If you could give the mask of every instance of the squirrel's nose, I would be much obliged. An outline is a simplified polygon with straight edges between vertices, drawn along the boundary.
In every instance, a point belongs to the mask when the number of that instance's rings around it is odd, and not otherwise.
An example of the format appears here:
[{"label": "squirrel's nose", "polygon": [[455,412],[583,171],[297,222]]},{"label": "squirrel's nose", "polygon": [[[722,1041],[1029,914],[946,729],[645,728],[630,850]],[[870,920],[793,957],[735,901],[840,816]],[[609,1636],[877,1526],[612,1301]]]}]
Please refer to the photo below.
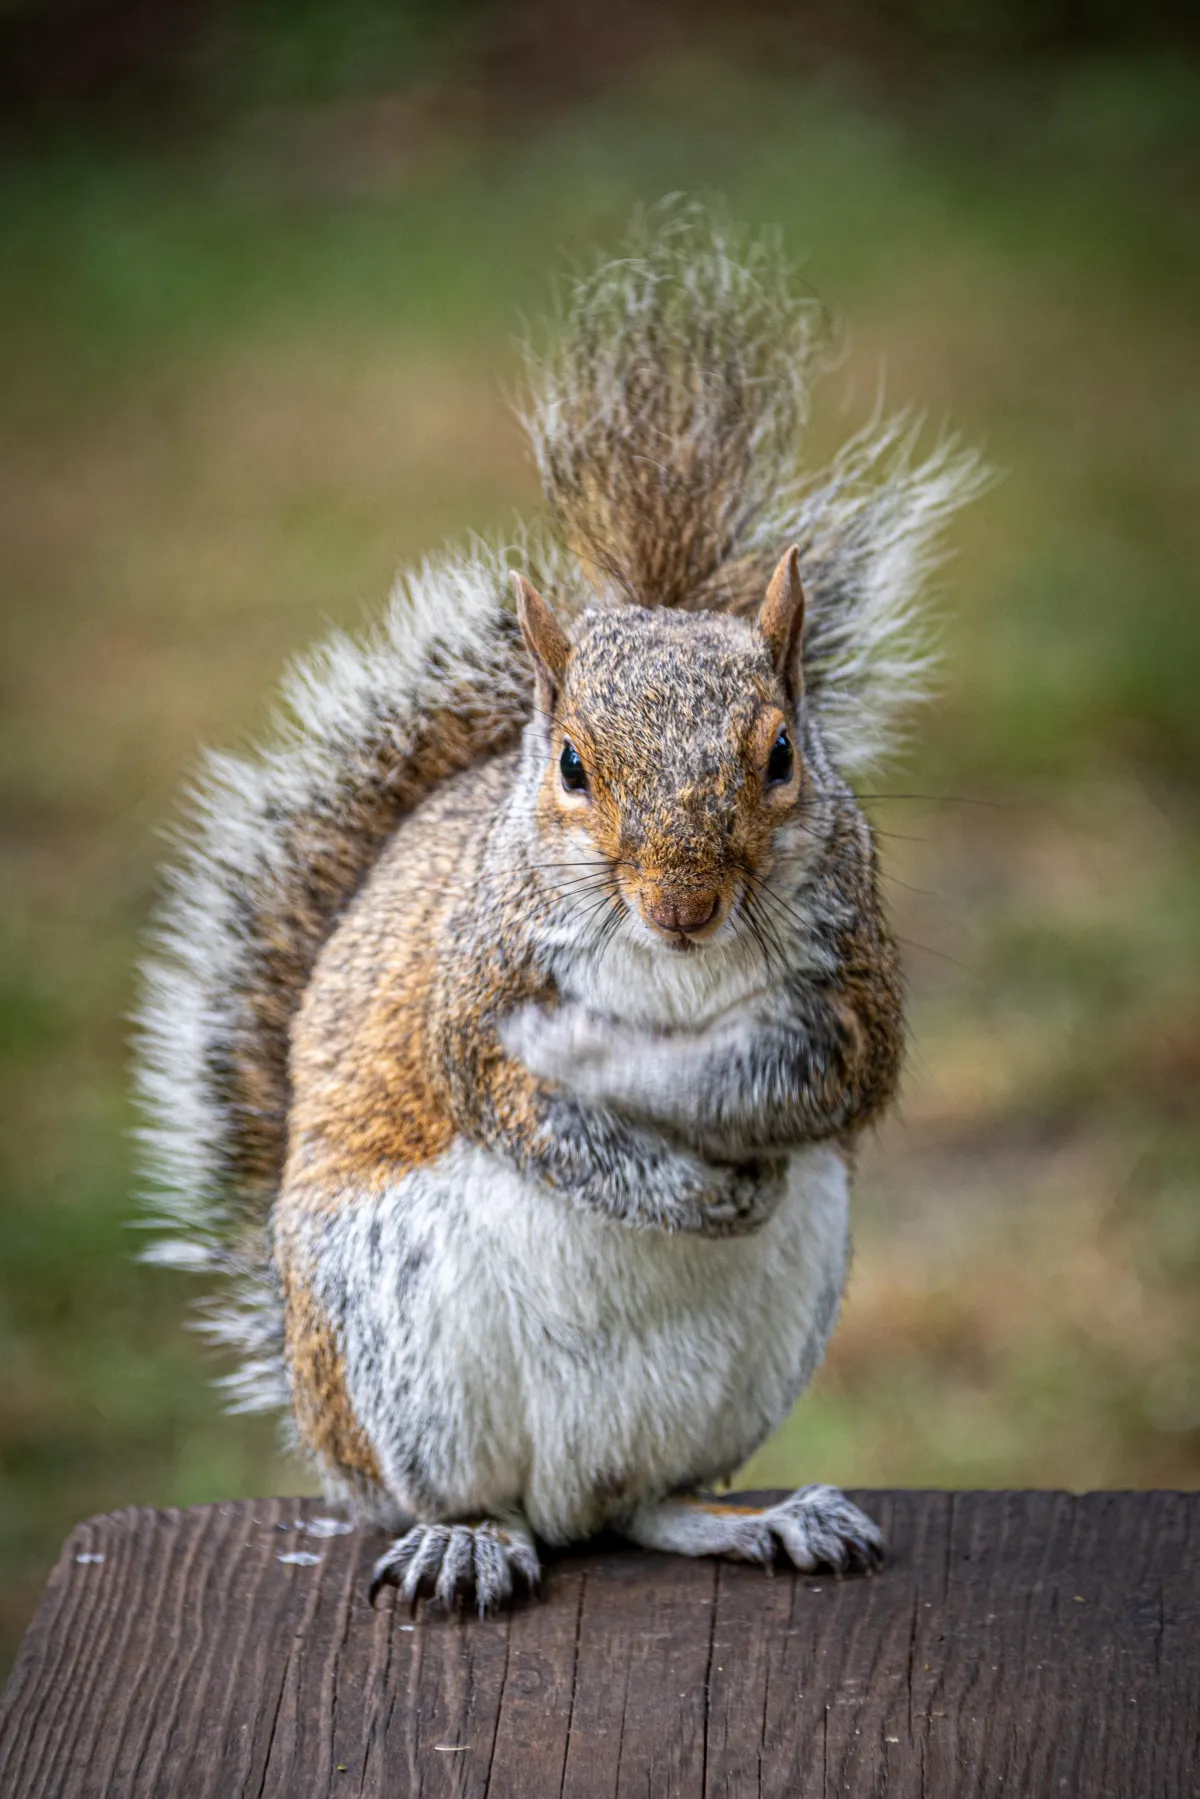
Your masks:
[{"label": "squirrel's nose", "polygon": [[660,894],[646,901],[645,910],[650,920],[664,931],[687,934],[698,932],[711,922],[719,907],[719,895],[709,890],[671,897]]}]

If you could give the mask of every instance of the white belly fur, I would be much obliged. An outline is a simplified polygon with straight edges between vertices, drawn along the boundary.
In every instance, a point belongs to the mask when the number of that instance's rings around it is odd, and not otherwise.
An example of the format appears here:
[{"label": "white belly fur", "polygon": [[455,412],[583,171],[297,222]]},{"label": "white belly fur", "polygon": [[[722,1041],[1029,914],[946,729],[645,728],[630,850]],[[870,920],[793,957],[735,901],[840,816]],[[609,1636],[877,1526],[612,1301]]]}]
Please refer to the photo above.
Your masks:
[{"label": "white belly fur", "polygon": [[640,1499],[731,1473],[783,1418],[817,1366],[836,1317],[847,1258],[848,1176],[837,1151],[821,1144],[793,1152],[786,1195],[773,1219],[753,1237],[725,1242],[633,1230],[582,1211],[513,1173],[484,1151],[459,1143],[435,1164],[414,1172],[379,1199],[349,1207],[323,1236],[321,1258],[339,1263],[342,1283],[356,1288],[345,1362],[351,1403],[376,1448],[387,1488],[405,1509],[428,1510],[410,1499],[415,1466],[442,1514],[470,1515],[519,1503],[543,1538],[560,1542],[587,1534]]}]

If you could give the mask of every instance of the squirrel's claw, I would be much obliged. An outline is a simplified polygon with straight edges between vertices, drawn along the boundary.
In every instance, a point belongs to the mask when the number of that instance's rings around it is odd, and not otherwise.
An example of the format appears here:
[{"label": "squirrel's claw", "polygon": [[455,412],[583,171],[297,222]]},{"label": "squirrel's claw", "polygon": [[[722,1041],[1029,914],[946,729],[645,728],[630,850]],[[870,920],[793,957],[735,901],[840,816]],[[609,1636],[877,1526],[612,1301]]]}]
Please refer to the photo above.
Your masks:
[{"label": "squirrel's claw", "polygon": [[384,1554],[376,1561],[368,1591],[369,1603],[373,1609],[379,1593],[385,1585],[401,1586],[408,1566],[420,1547],[423,1540],[422,1527],[414,1527],[403,1537],[395,1540]]},{"label": "squirrel's claw", "polygon": [[518,1580],[531,1591],[540,1581],[540,1567],[534,1543],[523,1527],[486,1521],[480,1524],[417,1524],[394,1542],[375,1564],[368,1595],[372,1607],[385,1584],[395,1586],[412,1608],[421,1596],[434,1598],[449,1611],[473,1597],[481,1616],[510,1602]]},{"label": "squirrel's claw", "polygon": [[765,1514],[765,1521],[793,1565],[803,1571],[826,1569],[836,1573],[874,1571],[882,1565],[885,1555],[884,1537],[875,1523],[833,1486],[810,1486],[800,1489]]}]

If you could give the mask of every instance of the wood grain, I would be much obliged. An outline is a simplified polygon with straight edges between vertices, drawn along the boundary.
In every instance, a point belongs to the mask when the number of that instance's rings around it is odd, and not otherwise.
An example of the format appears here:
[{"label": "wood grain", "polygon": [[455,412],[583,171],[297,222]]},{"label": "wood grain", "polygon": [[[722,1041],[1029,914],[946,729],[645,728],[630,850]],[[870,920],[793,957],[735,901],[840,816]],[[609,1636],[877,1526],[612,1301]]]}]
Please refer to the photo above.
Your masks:
[{"label": "wood grain", "polygon": [[324,1799],[324,1795],[435,1799],[771,1799],[1079,1795],[1086,1799],[1191,1799],[1200,1794],[1200,1494],[886,1493],[855,1496],[886,1528],[892,1559],[879,1577],[839,1580],[597,1547],[550,1562],[543,1598],[499,1619],[447,1618],[422,1607],[412,1619],[390,1592],[370,1611],[366,1579],[380,1540],[367,1534],[313,1535],[319,1501],[277,1500],[161,1512],[131,1509],[83,1523],[67,1541],[0,1705],[0,1793],[24,1799]]}]

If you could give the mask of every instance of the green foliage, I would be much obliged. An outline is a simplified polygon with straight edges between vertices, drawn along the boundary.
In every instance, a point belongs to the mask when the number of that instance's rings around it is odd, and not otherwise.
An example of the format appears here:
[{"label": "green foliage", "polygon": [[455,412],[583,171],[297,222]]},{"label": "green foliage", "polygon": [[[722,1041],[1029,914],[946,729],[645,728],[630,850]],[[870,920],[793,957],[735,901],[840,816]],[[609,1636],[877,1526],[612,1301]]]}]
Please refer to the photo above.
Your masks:
[{"label": "green foliage", "polygon": [[294,105],[383,91],[431,77],[452,53],[463,26],[482,10],[481,0],[403,0],[339,0],[242,0],[242,4],[226,8],[214,24],[209,41],[209,103],[234,112],[251,105]]}]

